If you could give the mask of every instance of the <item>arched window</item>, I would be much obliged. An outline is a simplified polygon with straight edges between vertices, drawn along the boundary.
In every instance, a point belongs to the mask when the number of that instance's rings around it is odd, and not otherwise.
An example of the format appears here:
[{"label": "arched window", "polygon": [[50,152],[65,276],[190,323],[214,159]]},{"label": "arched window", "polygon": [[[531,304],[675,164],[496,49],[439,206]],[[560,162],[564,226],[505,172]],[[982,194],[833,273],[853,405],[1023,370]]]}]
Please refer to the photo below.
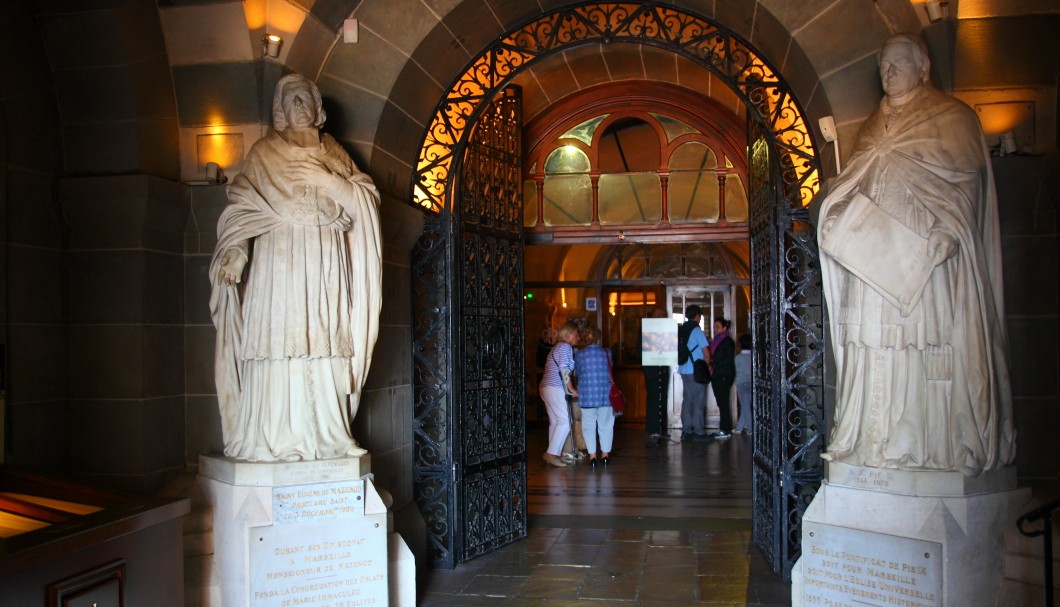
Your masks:
[{"label": "arched window", "polygon": [[599,219],[601,224],[629,225],[657,223],[661,217],[661,187],[659,174],[661,147],[657,132],[648,122],[638,118],[622,118],[611,123],[604,131],[597,144],[600,172],[598,197]]},{"label": "arched window", "polygon": [[671,170],[669,180],[669,217],[674,223],[689,222],[714,222],[718,220],[719,212],[718,162],[716,153],[704,143],[692,141],[678,146],[671,155],[669,165]]},{"label": "arched window", "polygon": [[544,213],[544,223],[549,226],[562,225],[588,225],[592,219],[592,183],[589,175],[590,163],[586,153],[574,145],[561,145],[552,151],[546,160],[544,168],[543,193],[545,202]]},{"label": "arched window", "polygon": [[742,171],[733,167],[732,154],[740,148],[722,144],[719,133],[703,131],[674,116],[659,112],[631,109],[618,112],[602,113],[563,128],[560,135],[540,146],[525,164],[530,167],[524,186],[524,226],[572,227],[581,226],[653,226],[661,224],[728,224],[747,221],[747,199]]}]

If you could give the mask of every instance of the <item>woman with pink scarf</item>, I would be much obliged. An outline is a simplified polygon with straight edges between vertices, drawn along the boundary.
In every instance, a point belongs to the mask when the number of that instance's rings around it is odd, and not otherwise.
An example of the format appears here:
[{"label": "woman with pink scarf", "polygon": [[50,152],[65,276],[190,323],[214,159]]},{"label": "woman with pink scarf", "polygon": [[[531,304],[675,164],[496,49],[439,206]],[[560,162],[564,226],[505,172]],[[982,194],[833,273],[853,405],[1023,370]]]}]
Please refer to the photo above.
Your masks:
[{"label": "woman with pink scarf", "polygon": [[723,317],[716,317],[713,326],[713,337],[710,342],[711,380],[711,387],[720,411],[720,430],[711,435],[716,439],[728,439],[731,435],[733,423],[730,402],[730,392],[735,379],[735,344],[728,332],[731,322]]}]

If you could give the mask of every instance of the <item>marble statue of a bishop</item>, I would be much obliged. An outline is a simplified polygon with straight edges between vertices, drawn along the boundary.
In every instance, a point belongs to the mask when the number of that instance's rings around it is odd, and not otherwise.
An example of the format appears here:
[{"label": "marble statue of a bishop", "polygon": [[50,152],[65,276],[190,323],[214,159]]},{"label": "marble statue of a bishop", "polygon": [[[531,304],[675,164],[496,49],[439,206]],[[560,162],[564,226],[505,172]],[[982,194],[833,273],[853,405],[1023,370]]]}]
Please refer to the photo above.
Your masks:
[{"label": "marble statue of a bishop", "polygon": [[229,203],[218,221],[218,242],[208,271],[212,283],[211,312],[217,331],[215,374],[226,456],[247,461],[289,461],[323,459],[364,454],[351,432],[377,336],[381,293],[381,242],[378,209],[381,200],[375,186],[334,139],[318,130],[326,119],[317,85],[299,74],[282,77],[275,88],[272,131],[253,145],[239,174],[228,188]]},{"label": "marble statue of a bishop", "polygon": [[824,458],[853,465],[908,470],[956,470],[970,476],[1011,463],[1016,455],[1004,320],[997,202],[988,150],[976,115],[967,105],[933,88],[928,81],[929,57],[921,39],[900,33],[887,41],[881,51],[879,71],[886,96],[862,127],[846,168],[821,206],[819,237],[833,351],[837,365],[837,397],[835,422]]}]

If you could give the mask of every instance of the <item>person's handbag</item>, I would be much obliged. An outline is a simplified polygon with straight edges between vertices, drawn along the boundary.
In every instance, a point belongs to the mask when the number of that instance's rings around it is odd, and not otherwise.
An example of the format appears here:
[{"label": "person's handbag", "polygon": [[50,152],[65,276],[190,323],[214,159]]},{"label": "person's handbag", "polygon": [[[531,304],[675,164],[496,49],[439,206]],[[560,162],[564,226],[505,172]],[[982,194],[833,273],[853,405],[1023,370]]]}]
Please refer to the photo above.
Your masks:
[{"label": "person's handbag", "polygon": [[609,397],[613,412],[616,417],[624,415],[626,402],[623,395],[617,385],[615,384],[612,371],[609,365],[610,386]]},{"label": "person's handbag", "polygon": [[696,383],[703,384],[709,384],[711,381],[711,374],[709,364],[704,360],[695,360],[693,363],[693,378]]},{"label": "person's handbag", "polygon": [[[706,361],[701,359],[702,360],[693,360],[693,378],[696,383],[703,384],[709,384],[711,381],[711,374],[709,365]],[[687,343],[683,343],[684,348],[687,353],[687,359],[692,357],[692,352]]]},{"label": "person's handbag", "polygon": [[612,382],[610,389],[609,398],[615,416],[620,416],[624,415],[625,409],[625,402],[624,397],[619,388]]}]

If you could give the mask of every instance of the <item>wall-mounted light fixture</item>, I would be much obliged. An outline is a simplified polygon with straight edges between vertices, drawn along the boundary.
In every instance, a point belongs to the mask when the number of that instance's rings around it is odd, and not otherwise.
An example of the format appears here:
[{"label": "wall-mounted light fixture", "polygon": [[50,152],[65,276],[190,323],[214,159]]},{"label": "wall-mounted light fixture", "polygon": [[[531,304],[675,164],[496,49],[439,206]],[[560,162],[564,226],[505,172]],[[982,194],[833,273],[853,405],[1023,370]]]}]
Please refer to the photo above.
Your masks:
[{"label": "wall-mounted light fixture", "polygon": [[927,0],[924,4],[929,20],[933,23],[941,20],[947,17],[947,12],[948,0]]},{"label": "wall-mounted light fixture", "polygon": [[278,57],[280,47],[283,41],[280,36],[273,34],[267,34],[262,38],[263,50],[263,56],[266,56],[274,58]]},{"label": "wall-mounted light fixture", "polygon": [[823,137],[826,142],[834,144],[836,167],[837,174],[841,173],[840,151],[837,131],[833,116],[824,116],[819,121],[819,126]]},{"label": "wall-mounted light fixture", "polygon": [[[988,143],[997,155],[1007,155],[1014,154],[1025,148],[1033,149],[1038,138],[1035,101],[1000,100],[980,103],[974,105]],[[998,97],[1004,97],[1006,93],[1000,92]]]},{"label": "wall-mounted light fixture", "polygon": [[199,175],[203,176],[205,184],[219,184],[227,182],[226,169],[230,171],[239,172],[243,158],[243,135],[238,133],[218,133],[196,135],[196,147]]},{"label": "wall-mounted light fixture", "polygon": [[206,181],[210,184],[220,184],[226,182],[227,180],[222,169],[218,163],[214,162],[208,162],[205,167]]}]

